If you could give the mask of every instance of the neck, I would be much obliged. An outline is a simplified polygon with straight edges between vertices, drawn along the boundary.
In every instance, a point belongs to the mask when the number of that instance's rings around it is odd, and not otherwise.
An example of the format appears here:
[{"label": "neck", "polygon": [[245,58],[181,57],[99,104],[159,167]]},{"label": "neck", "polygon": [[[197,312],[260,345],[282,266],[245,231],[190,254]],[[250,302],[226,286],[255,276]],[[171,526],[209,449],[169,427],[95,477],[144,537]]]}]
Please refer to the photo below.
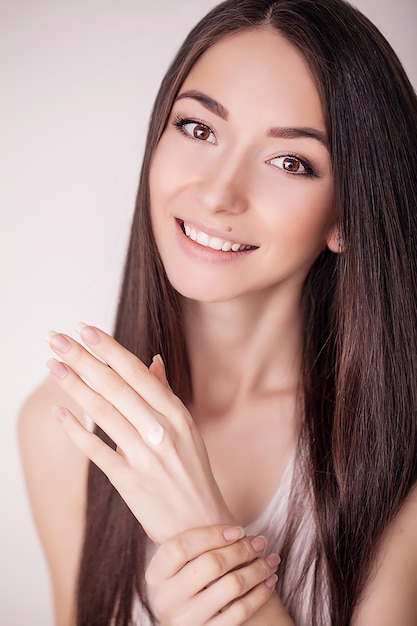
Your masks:
[{"label": "neck", "polygon": [[251,294],[232,301],[216,303],[206,303],[187,300],[184,304],[187,341],[193,385],[193,404],[206,414],[224,413],[257,397],[264,397],[282,392],[297,391],[300,378],[301,336],[300,294],[295,294],[290,298],[286,292],[285,298],[275,289],[261,294]]}]

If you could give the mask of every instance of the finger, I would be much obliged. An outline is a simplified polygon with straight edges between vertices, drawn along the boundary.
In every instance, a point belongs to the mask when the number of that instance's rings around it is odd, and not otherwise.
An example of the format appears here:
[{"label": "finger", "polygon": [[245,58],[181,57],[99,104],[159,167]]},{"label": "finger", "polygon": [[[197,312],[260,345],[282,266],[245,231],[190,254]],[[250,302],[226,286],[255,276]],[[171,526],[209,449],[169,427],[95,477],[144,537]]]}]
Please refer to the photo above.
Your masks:
[{"label": "finger", "polygon": [[[207,620],[216,617],[219,613],[230,614],[236,613],[236,609],[233,609],[233,604],[243,597],[249,592],[260,584],[264,583],[273,577],[278,564],[277,558],[275,567],[270,567],[266,559],[260,557],[249,564],[229,572],[214,582],[194,597],[190,603],[190,610],[196,615],[205,615]],[[268,591],[264,594],[268,596]],[[266,590],[270,589],[267,585]]]},{"label": "finger", "polygon": [[[173,584],[167,584],[160,588],[156,600],[158,608],[172,606],[179,602],[181,593],[184,600],[192,597],[229,572],[253,561],[266,549],[267,541],[263,536],[257,537],[245,537],[229,545],[206,552],[185,564],[171,580]],[[160,578],[160,573],[155,573],[155,579]]]},{"label": "finger", "polygon": [[[153,595],[156,609],[161,616],[175,614],[176,622],[188,626],[196,623],[208,625],[227,624],[242,624],[245,620],[241,619],[243,615],[248,619],[257,606],[261,606],[270,596],[277,579],[274,574],[276,567],[271,568],[265,559],[256,559],[249,564],[231,571],[214,581],[200,592],[192,597],[186,593],[184,599],[181,595],[183,587],[180,582],[176,580],[177,597],[165,599],[161,593]],[[245,597],[257,588],[259,589],[253,595],[249,602]]]},{"label": "finger", "polygon": [[263,607],[273,594],[278,577],[274,574],[269,578],[254,587],[242,597],[239,598],[219,613],[209,620],[208,626],[239,626],[246,623],[251,618]]},{"label": "finger", "polygon": [[[105,363],[94,356],[73,339],[65,335],[51,332],[48,337],[50,347],[72,368],[98,392],[114,406],[129,420],[141,435],[145,439],[156,445],[162,442],[164,431],[153,410],[130,386],[127,382],[123,379]],[[150,373],[151,378],[160,384]],[[73,396],[77,401],[79,397]]]},{"label": "finger", "polygon": [[226,546],[237,541],[246,535],[244,529],[238,526],[222,525],[207,526],[209,527],[194,528],[183,532],[168,540],[161,545],[149,564],[146,574],[146,579],[149,585],[157,584],[161,577],[168,580],[183,568],[185,564],[208,551]]},{"label": "finger", "polygon": [[185,565],[178,574],[178,579],[182,585],[191,591],[193,595],[205,588],[214,581],[222,577],[229,572],[248,563],[250,563],[260,555],[266,547],[267,541],[263,536],[255,537],[243,538],[239,541],[231,545],[218,549],[208,551]]},{"label": "finger", "polygon": [[83,426],[77,418],[67,407],[54,407],[53,408],[53,413],[56,418],[61,424],[64,431],[77,447],[108,476],[110,481],[113,482],[112,477],[117,476],[122,478],[126,476],[128,469],[126,463],[121,456],[104,442],[95,434],[91,432]]},{"label": "finger", "polygon": [[[141,439],[132,424],[121,415],[113,405],[92,389],[67,365],[54,359],[50,359],[47,364],[51,373],[65,391],[72,397],[76,398],[79,405],[88,416],[115,442],[117,446],[125,450],[127,445],[135,441],[136,445],[140,445]],[[146,450],[146,446],[143,444],[143,449]]]},{"label": "finger", "polygon": [[112,337],[98,328],[81,323],[77,325],[77,329],[83,342],[98,356],[102,359],[146,401],[154,410],[175,420],[178,416],[181,421],[185,416],[191,419],[180,400],[174,395],[166,384],[153,375],[142,361],[121,345]]},{"label": "finger", "polygon": [[153,358],[152,362],[148,370],[164,385],[169,389],[171,389],[167,380],[165,366],[163,361],[161,355],[157,354]]}]

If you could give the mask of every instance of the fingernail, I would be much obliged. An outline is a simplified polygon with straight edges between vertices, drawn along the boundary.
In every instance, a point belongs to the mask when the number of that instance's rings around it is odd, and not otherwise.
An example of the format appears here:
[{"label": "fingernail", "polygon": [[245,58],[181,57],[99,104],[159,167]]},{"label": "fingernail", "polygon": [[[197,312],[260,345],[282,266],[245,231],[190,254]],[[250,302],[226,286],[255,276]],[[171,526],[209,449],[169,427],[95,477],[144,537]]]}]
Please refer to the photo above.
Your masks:
[{"label": "fingernail", "polygon": [[50,359],[47,363],[48,368],[49,368],[52,375],[59,380],[61,380],[67,376],[69,370],[65,364],[54,359]]},{"label": "fingernail", "polygon": [[265,560],[270,568],[272,569],[276,569],[278,566],[280,562],[280,558],[277,554],[273,554],[266,557]]},{"label": "fingernail", "polygon": [[232,527],[228,527],[223,530],[223,534],[224,538],[228,541],[235,541],[245,536],[245,532],[244,528],[235,526],[230,526]]},{"label": "fingernail", "polygon": [[47,336],[47,341],[53,350],[60,353],[64,353],[68,352],[71,347],[70,341],[64,336],[53,331],[50,331]]},{"label": "fingernail", "polygon": [[98,332],[93,328],[89,326],[82,322],[81,322],[76,325],[76,330],[81,337],[85,343],[94,345],[98,344],[100,340],[100,336]]},{"label": "fingernail", "polygon": [[267,545],[267,541],[265,537],[263,536],[256,536],[252,538],[251,538],[250,542],[253,548],[256,553],[260,553],[265,549]]},{"label": "fingernail", "polygon": [[277,581],[278,580],[278,576],[275,574],[269,578],[265,581],[265,585],[270,589],[274,589]]},{"label": "fingernail", "polygon": [[61,424],[67,417],[65,408],[54,405],[52,408],[54,416]]},{"label": "fingernail", "polygon": [[164,363],[162,358],[160,354],[156,354],[152,359],[152,362],[156,362],[156,361],[160,363],[164,366]]}]

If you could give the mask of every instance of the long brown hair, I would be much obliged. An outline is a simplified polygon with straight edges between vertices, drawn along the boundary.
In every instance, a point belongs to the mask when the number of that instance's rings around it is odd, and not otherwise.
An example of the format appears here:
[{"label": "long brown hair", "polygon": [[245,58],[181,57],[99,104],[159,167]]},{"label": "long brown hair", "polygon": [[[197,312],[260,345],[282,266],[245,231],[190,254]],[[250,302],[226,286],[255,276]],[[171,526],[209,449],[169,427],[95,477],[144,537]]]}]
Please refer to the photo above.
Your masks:
[{"label": "long brown hair", "polygon": [[[344,251],[339,256],[325,250],[311,269],[303,291],[304,328],[303,393],[305,422],[299,443],[306,470],[305,488],[312,489],[317,529],[315,544],[315,591],[311,624],[321,624],[321,581],[325,576],[330,594],[331,624],[347,626],[370,573],[382,532],[394,516],[417,477],[417,335],[416,331],[417,291],[415,251],[417,232],[417,106],[415,94],[394,52],[379,32],[362,14],[342,0],[227,0],[209,13],[190,33],[164,78],[154,106],[147,141],[115,329],[115,337],[148,364],[155,353],[162,353],[173,390],[187,403],[193,393],[185,346],[180,298],[168,282],[157,251],[150,224],[148,175],[153,152],[165,127],[175,97],[193,64],[206,49],[227,35],[251,28],[274,27],[305,55],[321,96],[334,172],[335,209]],[[109,624],[113,618],[117,626],[131,625],[132,603],[139,596],[147,608],[144,579],[146,537],[141,527],[104,475],[91,463],[88,481],[88,504],[85,540],[78,585],[77,624],[85,626]],[[292,613],[299,593],[294,589],[286,608]],[[285,566],[279,575],[285,579]]]}]

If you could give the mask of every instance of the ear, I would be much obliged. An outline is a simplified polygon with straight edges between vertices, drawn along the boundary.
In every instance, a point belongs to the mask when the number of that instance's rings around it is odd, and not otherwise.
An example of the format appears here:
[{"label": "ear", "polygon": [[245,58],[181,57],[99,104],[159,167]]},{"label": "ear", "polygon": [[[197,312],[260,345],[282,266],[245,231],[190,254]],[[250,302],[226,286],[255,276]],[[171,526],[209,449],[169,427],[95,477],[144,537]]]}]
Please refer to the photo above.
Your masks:
[{"label": "ear", "polygon": [[341,236],[339,228],[335,225],[331,230],[327,238],[327,246],[329,250],[335,253],[340,253],[344,251],[344,246],[343,239]]}]

